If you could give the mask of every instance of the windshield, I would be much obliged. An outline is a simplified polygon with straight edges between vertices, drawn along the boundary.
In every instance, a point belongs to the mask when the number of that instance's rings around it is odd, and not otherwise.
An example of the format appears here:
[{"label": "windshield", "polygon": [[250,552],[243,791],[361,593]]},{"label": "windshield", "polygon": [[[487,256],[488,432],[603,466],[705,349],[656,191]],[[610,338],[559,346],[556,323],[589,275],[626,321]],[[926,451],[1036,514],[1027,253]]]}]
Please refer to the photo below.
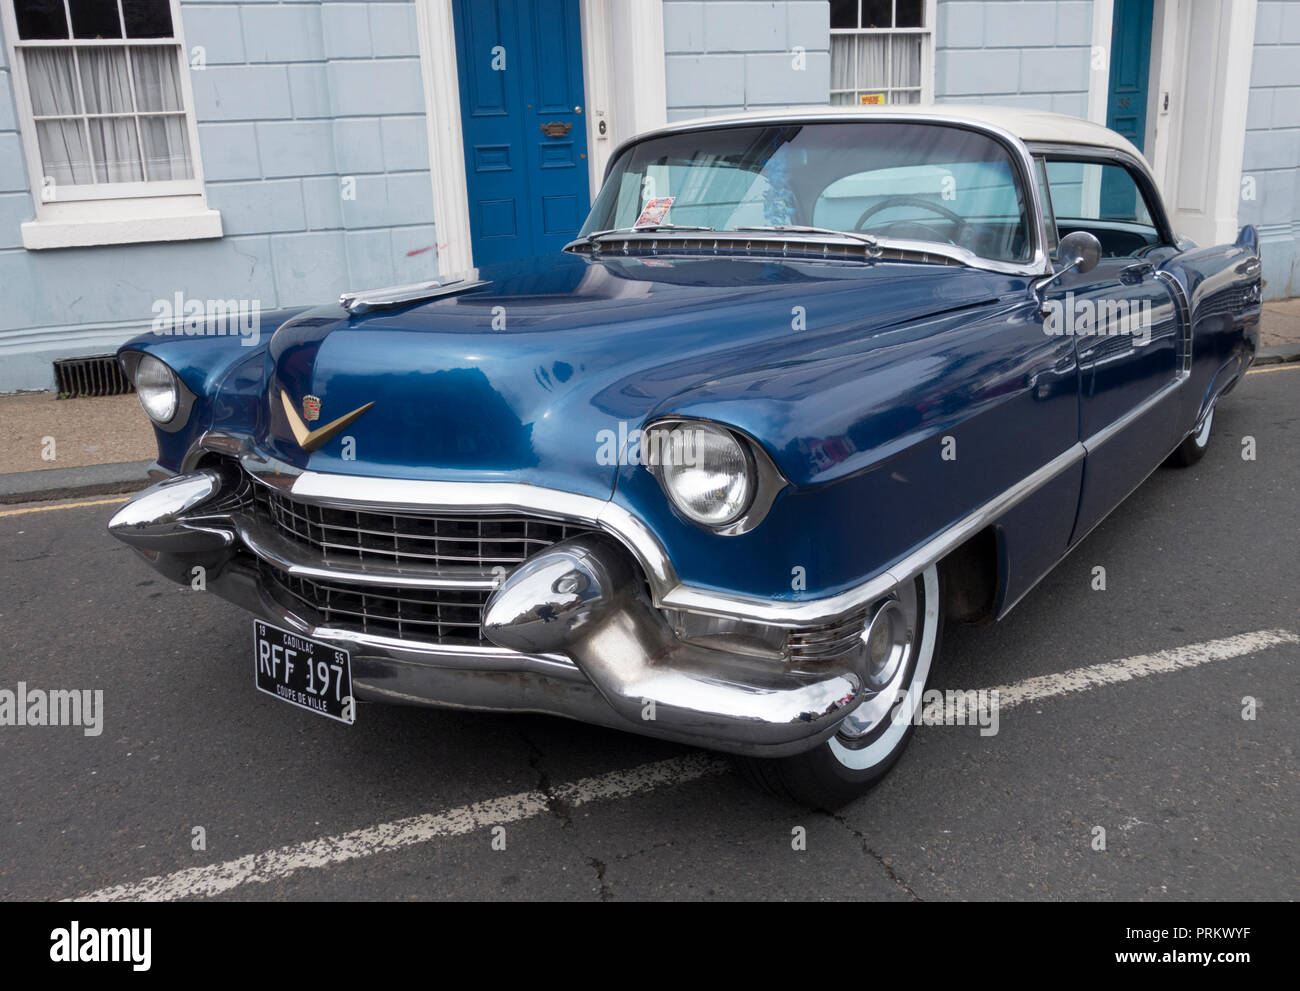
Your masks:
[{"label": "windshield", "polygon": [[655,137],[630,146],[616,160],[581,233],[655,225],[698,226],[720,231],[749,227],[817,227],[893,240],[912,240],[959,246],[983,258],[1011,262],[1028,261],[1031,251],[1026,201],[1018,173],[1007,150],[993,138],[978,132],[945,124],[848,121],[726,127]]}]

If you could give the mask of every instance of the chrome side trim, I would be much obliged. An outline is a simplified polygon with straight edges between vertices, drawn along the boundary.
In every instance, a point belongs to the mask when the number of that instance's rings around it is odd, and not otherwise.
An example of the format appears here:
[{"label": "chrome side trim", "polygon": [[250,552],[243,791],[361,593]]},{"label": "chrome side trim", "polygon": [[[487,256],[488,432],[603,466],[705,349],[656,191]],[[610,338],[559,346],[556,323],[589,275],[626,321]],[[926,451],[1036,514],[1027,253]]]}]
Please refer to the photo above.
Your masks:
[{"label": "chrome side trim", "polygon": [[992,499],[888,568],[862,584],[834,596],[799,602],[748,598],[679,585],[662,598],[660,605],[726,617],[743,618],[785,626],[800,627],[821,625],[843,614],[862,607],[884,596],[895,586],[914,577],[1014,506],[1084,458],[1087,450],[1077,443],[1018,483]]},{"label": "chrome side trim", "polygon": [[1176,379],[1170,382],[1129,411],[1081,442],[1088,453],[1095,450],[1125,429],[1179,389],[1187,378],[1185,374],[1180,373]]},{"label": "chrome side trim", "polygon": [[1160,270],[1155,273],[1157,278],[1164,282],[1174,296],[1181,327],[1180,352],[1180,369],[1183,376],[1190,375],[1193,353],[1193,332],[1190,305],[1187,295],[1178,279],[1167,271]]}]

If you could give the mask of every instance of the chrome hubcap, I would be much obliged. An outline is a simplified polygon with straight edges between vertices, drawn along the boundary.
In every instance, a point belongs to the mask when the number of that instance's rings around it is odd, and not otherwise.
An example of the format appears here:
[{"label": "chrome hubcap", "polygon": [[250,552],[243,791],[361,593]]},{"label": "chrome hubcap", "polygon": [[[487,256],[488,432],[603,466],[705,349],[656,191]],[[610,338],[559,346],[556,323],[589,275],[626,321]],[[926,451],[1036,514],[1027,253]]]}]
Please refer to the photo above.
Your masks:
[{"label": "chrome hubcap", "polygon": [[903,662],[909,645],[906,626],[906,618],[896,599],[885,600],[861,636],[866,648],[866,681],[871,691],[880,691],[886,687]]},{"label": "chrome hubcap", "polygon": [[1211,430],[1214,413],[1213,407],[1206,415],[1194,437],[1194,442],[1197,447],[1204,447],[1208,441]]},{"label": "chrome hubcap", "polygon": [[919,633],[919,605],[915,582],[909,582],[894,595],[880,604],[861,634],[865,659],[863,671],[867,689],[874,694],[859,705],[842,723],[839,730],[840,737],[856,739],[871,731],[888,715],[903,684]]}]

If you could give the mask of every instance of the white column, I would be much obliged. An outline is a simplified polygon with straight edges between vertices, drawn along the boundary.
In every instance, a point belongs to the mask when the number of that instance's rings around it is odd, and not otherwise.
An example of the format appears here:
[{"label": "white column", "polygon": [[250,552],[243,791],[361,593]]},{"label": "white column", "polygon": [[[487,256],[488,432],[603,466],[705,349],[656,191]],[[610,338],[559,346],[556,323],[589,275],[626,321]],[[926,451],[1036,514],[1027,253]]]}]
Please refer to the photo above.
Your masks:
[{"label": "white column", "polygon": [[416,0],[417,28],[425,101],[437,242],[438,268],[440,276],[465,271],[473,267],[468,198],[465,170],[452,0]]}]

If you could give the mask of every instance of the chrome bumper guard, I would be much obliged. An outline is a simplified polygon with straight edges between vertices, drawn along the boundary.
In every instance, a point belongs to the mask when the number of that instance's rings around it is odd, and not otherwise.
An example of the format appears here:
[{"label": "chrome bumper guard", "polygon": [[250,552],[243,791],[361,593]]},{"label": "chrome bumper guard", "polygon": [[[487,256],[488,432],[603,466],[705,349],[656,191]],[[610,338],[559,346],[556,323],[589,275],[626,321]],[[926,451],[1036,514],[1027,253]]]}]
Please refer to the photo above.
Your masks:
[{"label": "chrome bumper guard", "polygon": [[290,575],[364,585],[441,587],[446,576],[403,568],[333,564],[289,540],[248,510],[248,486],[258,484],[233,465],[171,477],[140,493],[118,511],[109,523],[109,533],[136,549],[160,574],[189,585],[195,566],[204,568],[207,589],[273,624],[346,649],[352,655],[354,690],[360,699],[477,710],[539,712],[728,752],[775,757],[801,752],[822,743],[866,696],[859,652],[817,661],[779,660],[681,642],[647,595],[644,573],[620,542],[596,533],[571,538],[538,553],[514,570],[486,602],[482,630],[494,646],[434,644],[329,627],[277,597],[258,571],[268,565]]}]

